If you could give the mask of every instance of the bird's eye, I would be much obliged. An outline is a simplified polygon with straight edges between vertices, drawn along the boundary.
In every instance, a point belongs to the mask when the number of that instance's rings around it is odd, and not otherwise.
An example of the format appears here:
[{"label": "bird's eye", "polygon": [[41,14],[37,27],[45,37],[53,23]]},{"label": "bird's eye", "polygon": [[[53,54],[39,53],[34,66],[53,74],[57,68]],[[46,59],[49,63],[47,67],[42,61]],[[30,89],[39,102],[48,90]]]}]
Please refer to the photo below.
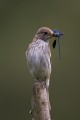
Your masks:
[{"label": "bird's eye", "polygon": [[49,33],[45,32],[43,33],[46,35]]}]

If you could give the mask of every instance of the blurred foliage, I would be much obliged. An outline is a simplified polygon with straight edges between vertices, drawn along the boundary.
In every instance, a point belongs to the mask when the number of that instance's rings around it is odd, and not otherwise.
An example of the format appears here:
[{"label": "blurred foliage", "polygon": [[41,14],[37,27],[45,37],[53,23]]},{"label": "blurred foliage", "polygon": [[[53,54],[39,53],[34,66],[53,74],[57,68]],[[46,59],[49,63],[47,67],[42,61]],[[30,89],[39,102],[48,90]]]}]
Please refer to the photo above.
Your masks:
[{"label": "blurred foliage", "polygon": [[39,27],[44,26],[50,27],[52,29],[58,29],[64,32],[64,38],[63,36],[60,43],[61,45],[61,60],[59,60],[58,45],[53,51],[52,46],[52,39],[50,42],[52,53],[52,71],[50,85],[50,99],[52,107],[51,115],[54,120],[71,120],[80,119],[80,52],[80,1],[78,0],[73,0],[75,1],[69,0],[55,0],[57,1],[51,0],[45,0],[41,1],[37,0],[33,1],[29,0],[18,0],[1,0],[0,3],[0,72],[0,119],[3,120],[30,120],[31,116],[29,115],[29,111],[31,108],[31,100],[33,79],[30,75],[28,71],[26,61],[25,52],[34,35]]}]

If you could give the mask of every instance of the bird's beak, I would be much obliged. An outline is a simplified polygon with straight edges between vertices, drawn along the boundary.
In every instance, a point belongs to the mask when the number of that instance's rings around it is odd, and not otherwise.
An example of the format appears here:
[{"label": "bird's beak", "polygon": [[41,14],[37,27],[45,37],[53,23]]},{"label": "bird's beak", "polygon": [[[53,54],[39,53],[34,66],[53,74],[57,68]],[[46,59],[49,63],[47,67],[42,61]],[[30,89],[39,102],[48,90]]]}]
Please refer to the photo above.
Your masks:
[{"label": "bird's beak", "polygon": [[55,37],[59,37],[65,35],[63,33],[58,30],[53,30],[53,36]]}]

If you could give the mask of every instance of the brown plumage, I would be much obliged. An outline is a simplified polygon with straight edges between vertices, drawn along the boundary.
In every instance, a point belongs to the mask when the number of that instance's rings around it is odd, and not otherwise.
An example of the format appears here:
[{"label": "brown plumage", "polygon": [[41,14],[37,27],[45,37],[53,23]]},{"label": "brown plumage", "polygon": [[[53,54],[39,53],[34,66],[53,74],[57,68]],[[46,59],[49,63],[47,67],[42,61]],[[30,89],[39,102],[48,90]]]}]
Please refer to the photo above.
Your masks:
[{"label": "brown plumage", "polygon": [[29,46],[26,52],[27,62],[29,70],[31,74],[34,78],[36,80],[43,80],[45,82],[46,86],[46,88],[48,88],[50,79],[51,69],[51,63],[50,59],[51,57],[51,53],[49,43],[49,39],[53,37],[58,37],[59,39],[61,35],[62,37],[63,33],[58,30],[51,30],[50,28],[46,27],[41,27],[37,32],[34,37],[31,44]]},{"label": "brown plumage", "polygon": [[51,63],[50,59],[51,57],[51,53],[49,44],[49,40],[52,36],[53,38],[53,31],[50,29],[46,27],[41,27],[37,32],[34,38],[33,38],[32,42],[29,46],[26,52],[27,61],[29,70],[31,74],[34,78],[36,80],[43,80],[45,83],[47,88],[48,88],[50,79],[51,69]]}]

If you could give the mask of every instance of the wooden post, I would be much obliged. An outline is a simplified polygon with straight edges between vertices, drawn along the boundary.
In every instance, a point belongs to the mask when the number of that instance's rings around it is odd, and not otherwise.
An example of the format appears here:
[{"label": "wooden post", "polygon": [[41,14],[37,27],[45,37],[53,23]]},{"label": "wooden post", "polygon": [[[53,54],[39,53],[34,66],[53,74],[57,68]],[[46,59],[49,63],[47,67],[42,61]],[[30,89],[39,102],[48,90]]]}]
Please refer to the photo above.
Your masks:
[{"label": "wooden post", "polygon": [[50,116],[49,103],[48,93],[46,89],[46,85],[45,85],[44,81],[38,80],[40,81],[35,81],[35,83],[33,85],[33,92],[32,96],[33,94],[32,99],[32,120],[51,120]]}]

